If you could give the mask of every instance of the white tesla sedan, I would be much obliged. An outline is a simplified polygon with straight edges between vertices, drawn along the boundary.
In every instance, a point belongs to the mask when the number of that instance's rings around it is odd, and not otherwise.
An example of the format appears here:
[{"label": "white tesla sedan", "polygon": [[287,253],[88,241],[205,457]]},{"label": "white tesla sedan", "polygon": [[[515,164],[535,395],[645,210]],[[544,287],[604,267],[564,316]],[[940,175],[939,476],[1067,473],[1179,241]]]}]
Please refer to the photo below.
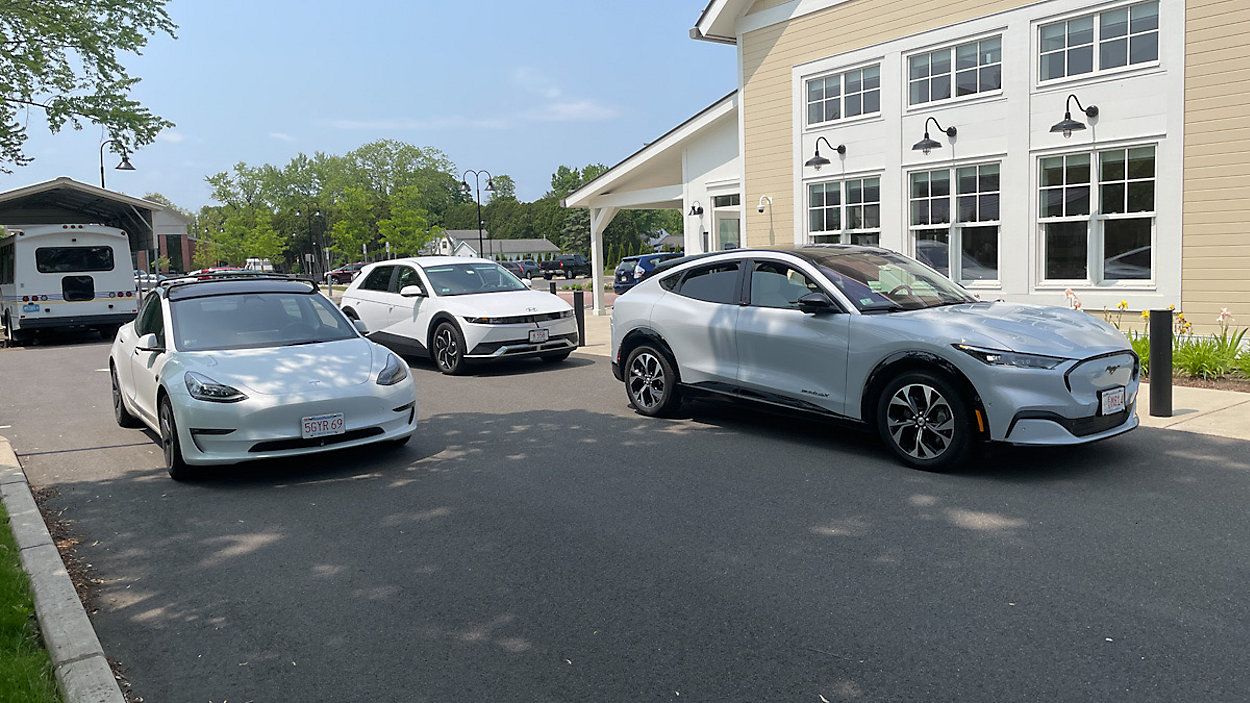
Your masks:
[{"label": "white tesla sedan", "polygon": [[547,362],[563,362],[578,345],[577,329],[572,306],[550,293],[530,290],[520,279],[493,261],[468,257],[431,256],[390,260],[366,266],[344,293],[340,305],[347,317],[363,322],[370,338],[405,353],[431,357],[441,372],[453,375],[465,372],[470,363],[508,358],[537,357]]},{"label": "white tesla sedan", "polygon": [[114,417],[123,428],[146,425],[159,433],[171,478],[188,479],[190,467],[296,455],[379,442],[404,444],[414,431],[417,414],[415,387],[406,364],[390,351],[366,339],[309,281],[270,276],[197,281],[187,279],[158,287],[146,298],[135,321],[120,328],[110,351]]}]

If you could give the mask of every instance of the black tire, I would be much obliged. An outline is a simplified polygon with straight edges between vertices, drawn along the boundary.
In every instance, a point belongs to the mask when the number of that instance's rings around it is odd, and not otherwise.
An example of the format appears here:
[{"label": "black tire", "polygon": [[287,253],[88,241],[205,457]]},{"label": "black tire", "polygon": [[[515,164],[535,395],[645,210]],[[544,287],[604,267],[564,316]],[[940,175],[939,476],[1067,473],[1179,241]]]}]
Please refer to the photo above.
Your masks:
[{"label": "black tire", "polygon": [[119,325],[103,325],[95,327],[95,328],[99,333],[104,341],[112,342],[115,338],[120,327]]},{"label": "black tire", "polygon": [[430,354],[440,372],[447,375],[461,375],[466,371],[467,363],[464,357],[466,351],[464,337],[456,325],[448,321],[444,321],[437,326],[431,339]]},{"label": "black tire", "polygon": [[4,319],[5,337],[6,346],[11,347],[21,346],[25,344],[29,341],[30,337],[29,332],[22,330],[14,330],[10,325],[7,313]]},{"label": "black tire", "polygon": [[672,413],[680,407],[681,399],[678,376],[675,364],[665,351],[649,344],[644,344],[631,351],[627,358],[624,369],[626,392],[631,404],[638,413],[651,417],[661,417]]},{"label": "black tire", "polygon": [[974,409],[963,391],[944,374],[921,370],[906,372],[887,383],[877,403],[876,421],[881,438],[900,461],[913,468],[928,471],[944,471],[964,466],[973,454],[976,447]]},{"label": "black tire", "polygon": [[570,270],[566,270],[564,276],[566,280],[570,280],[574,278],[574,273]]},{"label": "black tire", "polygon": [[391,440],[385,443],[387,447],[393,449],[398,449],[408,444],[411,438],[411,435],[399,439]]},{"label": "black tire", "polygon": [[193,478],[193,469],[184,460],[178,435],[176,423],[170,401],[166,398],[162,398],[159,404],[158,413],[161,442],[167,469],[170,478],[176,481],[185,481]]},{"label": "black tire", "polygon": [[134,416],[129,411],[125,406],[124,400],[117,376],[116,369],[110,364],[110,372],[112,387],[112,394],[113,410],[116,423],[121,427],[130,429],[141,427],[142,423]]},{"label": "black tire", "polygon": [[543,362],[551,364],[559,363],[564,361],[569,357],[572,352],[572,350],[555,353],[545,354],[540,357]]}]

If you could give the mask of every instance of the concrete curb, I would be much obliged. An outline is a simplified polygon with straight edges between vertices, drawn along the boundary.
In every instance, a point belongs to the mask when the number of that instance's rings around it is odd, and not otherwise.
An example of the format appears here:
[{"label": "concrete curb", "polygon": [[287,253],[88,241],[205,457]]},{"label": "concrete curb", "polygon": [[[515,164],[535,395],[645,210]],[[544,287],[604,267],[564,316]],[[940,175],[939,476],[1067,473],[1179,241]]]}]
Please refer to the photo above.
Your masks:
[{"label": "concrete curb", "polygon": [[65,703],[126,703],[106,659],[96,634],[38,509],[24,474],[8,440],[0,436],[0,489],[20,555],[21,562],[30,579],[37,616],[45,645],[53,662],[56,679]]}]

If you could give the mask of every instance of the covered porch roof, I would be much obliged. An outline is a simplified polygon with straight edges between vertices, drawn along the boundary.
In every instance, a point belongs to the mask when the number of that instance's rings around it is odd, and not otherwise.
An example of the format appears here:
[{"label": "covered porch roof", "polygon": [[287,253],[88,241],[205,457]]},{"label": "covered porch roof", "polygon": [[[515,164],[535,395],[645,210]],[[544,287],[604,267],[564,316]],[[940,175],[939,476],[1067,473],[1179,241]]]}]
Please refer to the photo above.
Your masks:
[{"label": "covered porch roof", "polygon": [[737,92],[735,90],[634,153],[566,197],[561,204],[567,208],[668,209],[681,209],[685,179],[683,164],[683,148],[717,122],[728,117],[736,117],[737,105]]},{"label": "covered porch roof", "polygon": [[686,148],[702,136],[712,134],[714,128],[729,120],[737,121],[738,95],[735,90],[620,162],[563,199],[561,205],[567,208],[585,208],[590,210],[593,307],[596,315],[604,314],[603,287],[603,233],[621,209],[684,209],[687,176],[686,169]]}]

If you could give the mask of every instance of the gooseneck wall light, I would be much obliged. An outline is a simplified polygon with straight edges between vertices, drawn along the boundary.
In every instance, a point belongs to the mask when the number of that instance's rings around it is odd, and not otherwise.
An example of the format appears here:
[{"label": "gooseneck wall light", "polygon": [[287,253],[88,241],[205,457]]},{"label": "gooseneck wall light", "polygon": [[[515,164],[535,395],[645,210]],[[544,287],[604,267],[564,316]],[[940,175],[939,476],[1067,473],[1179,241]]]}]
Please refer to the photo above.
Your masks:
[{"label": "gooseneck wall light", "polygon": [[1085,123],[1072,119],[1071,105],[1074,100],[1078,108],[1090,119],[1096,118],[1099,113],[1098,107],[1094,105],[1083,107],[1075,94],[1070,94],[1065,103],[1065,112],[1064,119],[1051,127],[1049,131],[1053,133],[1062,133],[1065,138],[1069,138],[1074,131],[1079,131],[1087,129]]},{"label": "gooseneck wall light", "polygon": [[821,141],[825,142],[826,146],[840,155],[846,154],[846,146],[841,144],[834,148],[825,137],[821,136],[816,140],[815,151],[815,155],[810,159],[805,162],[805,166],[813,168],[818,171],[824,166],[828,165],[832,162],[820,153],[820,145]]},{"label": "gooseneck wall light", "polygon": [[957,135],[957,131],[956,127],[943,128],[935,118],[930,116],[925,123],[925,128],[922,140],[913,145],[912,149],[922,151],[923,154],[928,155],[933,149],[937,149],[943,147],[941,143],[931,138],[928,128],[929,121],[933,123],[939,131],[944,132],[948,137],[953,139]]}]

